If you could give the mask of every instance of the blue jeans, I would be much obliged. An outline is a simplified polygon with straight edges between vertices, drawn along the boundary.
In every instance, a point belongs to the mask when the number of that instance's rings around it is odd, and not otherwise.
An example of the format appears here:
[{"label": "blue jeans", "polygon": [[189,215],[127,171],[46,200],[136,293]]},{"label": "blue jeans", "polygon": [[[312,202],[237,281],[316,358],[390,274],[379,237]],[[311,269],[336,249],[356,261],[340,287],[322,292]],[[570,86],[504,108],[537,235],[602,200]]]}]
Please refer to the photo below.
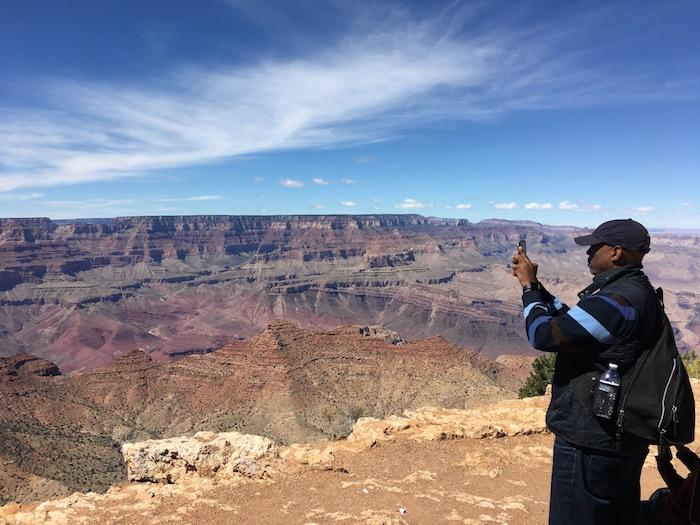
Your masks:
[{"label": "blue jeans", "polygon": [[640,506],[640,479],[642,466],[648,452],[631,456],[627,456],[577,447],[558,437],[555,440],[552,472],[549,525],[596,525],[600,524],[621,525],[636,524]]}]

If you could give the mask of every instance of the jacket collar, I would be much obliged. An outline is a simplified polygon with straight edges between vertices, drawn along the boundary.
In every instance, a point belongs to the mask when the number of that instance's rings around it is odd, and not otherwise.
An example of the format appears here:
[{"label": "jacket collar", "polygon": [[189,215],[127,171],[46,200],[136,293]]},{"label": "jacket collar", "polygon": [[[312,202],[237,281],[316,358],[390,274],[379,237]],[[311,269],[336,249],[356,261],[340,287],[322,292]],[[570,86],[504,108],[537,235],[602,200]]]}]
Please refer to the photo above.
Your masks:
[{"label": "jacket collar", "polygon": [[598,274],[594,277],[592,283],[584,289],[578,293],[580,299],[591,294],[595,293],[612,282],[629,275],[641,273],[642,265],[630,265],[605,271]]}]

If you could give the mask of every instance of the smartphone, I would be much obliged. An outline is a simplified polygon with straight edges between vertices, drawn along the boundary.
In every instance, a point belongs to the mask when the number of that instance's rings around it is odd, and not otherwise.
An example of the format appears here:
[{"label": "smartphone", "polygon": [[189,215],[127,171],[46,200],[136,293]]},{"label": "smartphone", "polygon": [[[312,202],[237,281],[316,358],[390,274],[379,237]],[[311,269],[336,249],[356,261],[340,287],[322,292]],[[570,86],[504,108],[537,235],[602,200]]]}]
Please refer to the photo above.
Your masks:
[{"label": "smartphone", "polygon": [[524,239],[522,239],[518,241],[518,246],[521,247],[522,247],[522,252],[525,253],[526,253],[526,240]]}]

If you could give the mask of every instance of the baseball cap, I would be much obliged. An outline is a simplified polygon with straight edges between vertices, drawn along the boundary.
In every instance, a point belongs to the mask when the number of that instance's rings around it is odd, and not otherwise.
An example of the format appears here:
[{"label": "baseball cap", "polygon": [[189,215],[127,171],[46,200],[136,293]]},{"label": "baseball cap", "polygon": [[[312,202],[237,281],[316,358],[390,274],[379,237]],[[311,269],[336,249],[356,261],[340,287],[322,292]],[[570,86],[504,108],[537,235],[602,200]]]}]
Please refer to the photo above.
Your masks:
[{"label": "baseball cap", "polygon": [[574,238],[574,242],[578,245],[585,246],[601,243],[607,244],[611,246],[619,246],[625,249],[647,253],[650,249],[650,238],[647,229],[641,224],[631,219],[617,219],[602,223],[590,234]]}]

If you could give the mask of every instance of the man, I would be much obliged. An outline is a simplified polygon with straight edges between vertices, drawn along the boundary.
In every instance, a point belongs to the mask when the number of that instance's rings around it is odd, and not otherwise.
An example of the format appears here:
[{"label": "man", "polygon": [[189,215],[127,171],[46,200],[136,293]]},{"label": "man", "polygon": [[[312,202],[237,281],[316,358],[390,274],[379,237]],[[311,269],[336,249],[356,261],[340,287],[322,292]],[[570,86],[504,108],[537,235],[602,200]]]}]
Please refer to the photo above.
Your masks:
[{"label": "man", "polygon": [[549,517],[549,525],[616,524],[635,523],[639,510],[641,469],[648,451],[648,443],[632,435],[616,433],[616,418],[610,420],[594,416],[580,386],[583,377],[588,382],[584,391],[591,395],[590,377],[605,371],[610,363],[616,363],[622,372],[629,370],[653,335],[660,309],[654,289],[642,271],[642,259],[649,250],[650,238],[644,226],[630,219],[604,222],[590,235],[574,238],[577,245],[587,246],[588,265],[594,277],[592,283],[579,294],[580,302],[571,309],[549,293],[537,280],[537,268],[520,246],[512,259],[512,270],[523,288],[524,314],[528,339],[533,348],[557,354],[553,380],[552,397],[547,414],[547,426],[555,435]]}]

